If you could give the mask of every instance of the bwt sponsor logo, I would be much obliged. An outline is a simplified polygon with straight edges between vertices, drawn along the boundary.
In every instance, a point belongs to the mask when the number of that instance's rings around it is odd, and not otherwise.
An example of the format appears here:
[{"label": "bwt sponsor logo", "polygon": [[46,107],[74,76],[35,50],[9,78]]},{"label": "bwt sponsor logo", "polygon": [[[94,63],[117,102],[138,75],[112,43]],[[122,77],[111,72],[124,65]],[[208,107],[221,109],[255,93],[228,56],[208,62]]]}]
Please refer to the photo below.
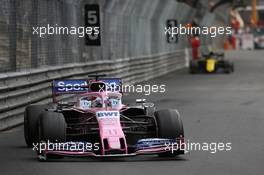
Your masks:
[{"label": "bwt sponsor logo", "polygon": [[56,91],[59,92],[73,92],[86,91],[88,90],[87,86],[88,88],[88,83],[85,81],[56,81],[55,83]]},{"label": "bwt sponsor logo", "polygon": [[115,111],[102,111],[95,113],[98,115],[96,116],[100,118],[109,117],[119,117],[119,112]]}]

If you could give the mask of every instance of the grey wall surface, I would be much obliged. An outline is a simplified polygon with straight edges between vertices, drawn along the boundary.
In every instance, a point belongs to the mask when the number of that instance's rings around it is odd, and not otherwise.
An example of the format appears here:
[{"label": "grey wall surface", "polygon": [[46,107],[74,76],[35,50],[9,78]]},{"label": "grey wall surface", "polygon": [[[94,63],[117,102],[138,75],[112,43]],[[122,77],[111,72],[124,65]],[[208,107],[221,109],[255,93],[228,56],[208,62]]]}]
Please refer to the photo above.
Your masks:
[{"label": "grey wall surface", "polygon": [[[26,69],[82,62],[97,60],[111,60],[120,58],[135,57],[146,55],[150,55],[163,52],[169,52],[187,47],[186,38],[181,36],[178,44],[170,44],[166,43],[164,32],[165,23],[167,19],[176,19],[181,23],[189,21],[196,12],[188,6],[182,3],[178,3],[173,0],[102,0],[98,1],[88,0],[69,0],[65,1],[57,0],[52,1],[46,0],[0,0],[1,5],[0,10],[0,72],[17,71],[22,71]],[[31,27],[52,25],[65,26],[84,26],[84,4],[89,3],[99,3],[101,10],[101,15],[102,43],[101,47],[90,47],[84,46],[84,40],[76,36],[60,35],[45,36],[41,38],[36,35],[32,35],[33,29]]]}]

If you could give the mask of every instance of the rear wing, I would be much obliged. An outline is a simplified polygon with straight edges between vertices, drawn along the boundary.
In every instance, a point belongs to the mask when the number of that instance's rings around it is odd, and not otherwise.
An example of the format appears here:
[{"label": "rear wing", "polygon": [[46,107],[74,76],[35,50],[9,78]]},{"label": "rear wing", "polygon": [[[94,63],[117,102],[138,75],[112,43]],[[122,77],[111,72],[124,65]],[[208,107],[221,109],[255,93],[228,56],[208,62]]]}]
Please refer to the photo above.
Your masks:
[{"label": "rear wing", "polygon": [[71,79],[69,80],[53,80],[52,85],[52,93],[53,103],[58,103],[57,96],[64,94],[74,94],[85,93],[89,91],[88,81],[83,79]]},{"label": "rear wing", "polygon": [[[106,85],[105,90],[108,91],[114,92],[118,92],[122,93],[122,80],[119,78],[101,78],[97,80],[78,79],[58,80],[53,80],[52,85],[52,94],[53,102],[56,103],[58,102],[57,97],[57,96],[65,94],[77,94],[91,92],[90,87],[91,84],[95,84],[97,83],[101,85],[103,83]],[[98,88],[99,90],[102,88]]]}]

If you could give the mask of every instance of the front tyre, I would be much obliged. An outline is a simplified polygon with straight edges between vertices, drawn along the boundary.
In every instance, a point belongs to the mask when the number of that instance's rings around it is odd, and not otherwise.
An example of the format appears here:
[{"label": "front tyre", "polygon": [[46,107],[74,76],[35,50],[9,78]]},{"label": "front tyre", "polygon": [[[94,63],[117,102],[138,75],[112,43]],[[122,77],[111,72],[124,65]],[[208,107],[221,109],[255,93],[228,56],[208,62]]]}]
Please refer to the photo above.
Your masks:
[{"label": "front tyre", "polygon": [[199,68],[199,66],[197,62],[193,60],[192,59],[189,63],[189,72],[190,74],[194,74],[198,72]]},{"label": "front tyre", "polygon": [[[53,143],[61,143],[66,142],[66,123],[63,114],[54,112],[45,111],[40,115],[39,122],[39,141],[46,143],[48,142]],[[63,156],[59,155],[45,155],[45,158],[48,159],[54,159],[63,158]],[[38,156],[42,156],[40,152]]]},{"label": "front tyre", "polygon": [[30,105],[26,107],[24,114],[24,135],[25,141],[28,147],[32,147],[33,143],[39,142],[38,141],[38,120],[41,113],[44,112],[47,107],[47,105]]},{"label": "front tyre", "polygon": [[[156,111],[155,115],[156,123],[157,121],[158,132],[158,136],[159,138],[172,139],[179,139],[184,138],[184,131],[182,121],[181,119],[178,111],[174,109],[164,109],[166,110],[162,110]],[[157,154],[161,157],[170,157],[175,156],[181,154],[185,153],[184,152],[183,150],[177,150],[175,153],[169,152]]]}]

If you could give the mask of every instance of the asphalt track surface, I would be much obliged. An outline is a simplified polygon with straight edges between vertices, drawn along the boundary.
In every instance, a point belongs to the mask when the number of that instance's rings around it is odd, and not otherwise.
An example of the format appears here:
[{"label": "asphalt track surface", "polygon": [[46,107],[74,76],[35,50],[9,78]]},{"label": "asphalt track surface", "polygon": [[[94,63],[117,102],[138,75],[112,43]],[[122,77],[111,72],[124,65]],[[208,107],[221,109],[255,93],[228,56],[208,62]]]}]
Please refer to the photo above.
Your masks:
[{"label": "asphalt track surface", "polygon": [[[177,108],[180,112],[182,116],[185,129],[185,134],[186,138],[193,142],[232,142],[232,151],[220,151],[213,154],[208,151],[192,151],[188,154],[172,159],[162,159],[155,156],[143,156],[127,158],[111,159],[77,159],[67,158],[59,161],[47,162],[38,162],[35,154],[32,150],[25,147],[23,135],[23,128],[19,127],[12,130],[4,132],[0,134],[0,175],[26,175],[31,174],[38,175],[42,175],[46,174],[53,175],[61,174],[68,175],[91,174],[95,175],[99,174],[118,175],[116,174],[133,175],[149,174],[154,175],[166,174],[197,175],[221,175],[225,174],[232,175],[258,175],[263,174],[264,166],[264,66],[264,51],[241,51],[229,53],[226,55],[235,62],[235,73],[230,75],[222,74],[206,75],[202,74],[196,75],[189,75],[186,70],[181,70],[145,83],[146,84],[166,84],[166,93],[160,94],[156,93],[146,97],[149,101],[153,101],[158,108]],[[137,97],[128,95],[126,98],[130,101]],[[137,96],[142,98],[142,94]]]}]

